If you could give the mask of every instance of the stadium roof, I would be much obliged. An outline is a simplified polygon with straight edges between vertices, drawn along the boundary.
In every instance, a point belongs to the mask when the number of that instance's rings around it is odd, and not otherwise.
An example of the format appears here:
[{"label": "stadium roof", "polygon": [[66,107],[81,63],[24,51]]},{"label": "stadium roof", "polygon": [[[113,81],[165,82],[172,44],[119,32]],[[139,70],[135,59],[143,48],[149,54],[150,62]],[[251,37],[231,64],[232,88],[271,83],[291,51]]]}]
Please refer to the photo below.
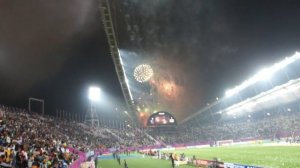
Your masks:
[{"label": "stadium roof", "polygon": [[[263,92],[253,97],[247,99],[238,103],[232,105],[224,109],[220,109],[217,113],[221,114],[236,115],[243,114],[246,112],[250,113],[253,112],[260,111],[272,108],[278,106],[287,104],[295,101],[300,99],[300,78],[293,80],[279,86],[277,86],[265,92]],[[225,100],[224,98],[219,101],[217,101],[210,105],[200,110],[200,111],[181,121],[179,124],[182,124],[194,118],[198,115],[208,110],[210,110],[215,106],[224,102]]]},{"label": "stadium roof", "polygon": [[300,59],[300,53],[298,52],[296,52],[293,56],[289,57],[287,57],[283,60],[277,63],[276,63],[272,66],[263,69],[253,76],[247,80],[246,80],[241,84],[237,86],[232,89],[226,91],[226,97],[229,97],[234,95],[245,89],[250,86],[260,81],[269,79],[270,78],[278,71],[282,69]]},{"label": "stadium roof", "polygon": [[300,79],[295,79],[297,80],[292,80],[285,84],[278,86],[277,86],[270,90],[266,92],[264,92],[256,96],[241,102],[233,105],[229,107],[224,110],[219,111],[219,113],[226,113],[230,115],[240,114],[246,112],[251,112],[260,111],[266,109],[267,109],[292,102],[300,98]]},{"label": "stadium roof", "polygon": [[[283,76],[279,72],[293,66],[295,62],[299,62],[300,57],[300,53],[296,52],[293,56],[287,57],[281,61],[276,63],[275,64],[260,71],[251,77],[232,89],[226,91],[226,95],[222,98],[205,107],[199,111],[182,120],[179,124],[182,124],[205,112],[209,110],[214,113],[218,112],[221,113],[225,112],[231,114],[235,114],[240,113],[243,111],[256,111],[272,107],[279,104],[277,103],[283,104],[294,101],[295,99],[299,98],[296,93],[292,93],[286,90],[286,88],[297,88],[299,84],[300,76],[294,76],[290,78],[285,71],[284,76],[285,76],[283,80],[279,82],[278,81]],[[259,82],[271,85],[266,88],[260,87]],[[271,78],[272,79],[278,82],[272,82]],[[283,100],[278,103],[278,99]],[[299,64],[295,64],[297,68]],[[250,87],[250,86],[254,86],[254,89]]]}]

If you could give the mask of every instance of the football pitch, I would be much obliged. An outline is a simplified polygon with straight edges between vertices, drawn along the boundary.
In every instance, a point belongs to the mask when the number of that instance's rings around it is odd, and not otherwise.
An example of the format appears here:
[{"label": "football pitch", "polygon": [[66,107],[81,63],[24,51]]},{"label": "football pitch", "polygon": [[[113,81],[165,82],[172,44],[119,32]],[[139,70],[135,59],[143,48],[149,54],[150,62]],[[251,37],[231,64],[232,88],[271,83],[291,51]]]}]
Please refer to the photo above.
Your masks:
[{"label": "football pitch", "polygon": [[[188,157],[195,155],[199,159],[206,159],[210,160],[215,157],[219,158],[225,162],[235,163],[272,168],[300,168],[300,146],[292,146],[287,145],[281,146],[275,146],[253,145],[249,145],[245,146],[239,146],[217,147],[212,148],[190,149],[175,150],[171,151],[165,151],[167,152],[179,154],[184,153]],[[116,160],[110,159],[99,159],[98,162],[97,168],[124,168],[124,159],[126,159],[129,168],[171,168],[171,163],[167,160],[161,160],[155,159],[145,156],[144,158],[137,154],[135,154],[131,157],[127,159],[125,155],[121,155],[121,166],[119,166]],[[194,166],[182,165],[178,168],[190,168]]]}]

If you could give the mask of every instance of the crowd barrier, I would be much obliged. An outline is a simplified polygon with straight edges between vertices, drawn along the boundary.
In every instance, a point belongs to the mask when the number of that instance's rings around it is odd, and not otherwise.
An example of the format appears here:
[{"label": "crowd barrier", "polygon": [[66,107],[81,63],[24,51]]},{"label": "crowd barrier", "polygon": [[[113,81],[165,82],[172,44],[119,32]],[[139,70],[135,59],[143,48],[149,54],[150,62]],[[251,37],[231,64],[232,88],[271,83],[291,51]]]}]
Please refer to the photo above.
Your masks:
[{"label": "crowd barrier", "polygon": [[87,161],[88,158],[91,157],[99,155],[101,153],[106,152],[104,153],[109,153],[108,150],[98,150],[90,151],[86,153],[83,152],[71,147],[68,148],[70,152],[79,156],[79,158],[70,165],[70,168],[93,168],[95,167],[95,163],[93,159],[91,161]]},{"label": "crowd barrier", "polygon": [[247,165],[245,165],[230,163],[224,163],[224,168],[263,168],[261,167]]},{"label": "crowd barrier", "polygon": [[197,167],[209,167],[213,166],[211,167],[226,168],[263,168],[261,167],[253,166],[249,165],[245,165],[233,163],[228,163],[220,161],[212,160],[205,160],[201,159],[197,159],[193,161],[192,165],[196,166]]},{"label": "crowd barrier", "polygon": [[70,165],[70,168],[80,168],[81,163],[85,161],[86,161],[86,154],[83,152],[71,147],[68,148],[70,152],[79,156],[79,158]]},{"label": "crowd barrier", "polygon": [[[93,161],[89,161],[87,162],[82,162],[80,166],[80,168],[95,168],[95,162]],[[78,166],[78,168],[79,168],[79,167]]]}]

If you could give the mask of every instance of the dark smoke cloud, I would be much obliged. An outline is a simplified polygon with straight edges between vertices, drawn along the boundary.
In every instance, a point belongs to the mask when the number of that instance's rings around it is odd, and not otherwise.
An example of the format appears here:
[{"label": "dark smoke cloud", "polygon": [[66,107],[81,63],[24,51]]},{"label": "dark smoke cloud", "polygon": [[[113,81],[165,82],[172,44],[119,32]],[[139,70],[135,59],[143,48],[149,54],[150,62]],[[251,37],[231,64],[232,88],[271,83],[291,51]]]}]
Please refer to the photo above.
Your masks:
[{"label": "dark smoke cloud", "polygon": [[[299,21],[293,19],[297,10],[295,6],[296,1],[291,1],[282,9],[283,1],[277,1],[271,4],[277,6],[270,9],[268,4],[275,1],[270,1],[263,3],[260,1],[244,1],[232,0],[228,1],[206,0],[165,0],[161,1],[157,0],[125,0],[120,2],[121,10],[118,14],[125,17],[118,18],[120,23],[126,25],[126,31],[118,29],[121,48],[126,50],[135,52],[141,57],[148,61],[151,60],[154,67],[158,66],[165,67],[166,70],[159,70],[158,74],[164,74],[164,78],[174,79],[174,76],[184,82],[182,87],[186,94],[183,95],[180,100],[180,105],[176,105],[174,113],[181,118],[190,114],[196,111],[216,98],[222,96],[226,89],[239,83],[255,72],[262,66],[277,61],[281,58],[294,52],[297,47],[297,40],[294,40],[294,33],[299,34],[294,26],[299,25]],[[286,26],[290,28],[276,28]],[[279,18],[276,21],[272,18]],[[286,39],[285,43],[282,38]],[[273,46],[277,46],[276,50]],[[281,15],[278,9],[282,12]]]},{"label": "dark smoke cloud", "polygon": [[[175,94],[173,100],[161,99],[161,104],[171,104],[167,109],[175,114],[177,117],[182,118],[196,111],[205,103],[203,98],[206,92],[202,89],[206,87],[209,78],[205,75],[212,73],[211,65],[217,66],[224,63],[221,57],[225,55],[234,53],[239,49],[231,46],[230,41],[226,40],[232,33],[226,19],[224,19],[214,4],[207,1],[175,1],[171,0],[157,1],[139,1],[130,0],[123,2],[128,38],[134,47],[131,50],[139,52],[138,54],[151,62],[159,78],[174,83],[179,90],[181,94]],[[159,89],[164,86],[164,82],[156,85]],[[121,44],[127,45],[128,40],[121,41]],[[210,49],[215,48],[215,50]]]},{"label": "dark smoke cloud", "polygon": [[[166,105],[177,117],[182,118],[198,110],[217,96],[222,96],[225,90],[241,82],[265,65],[276,62],[286,56],[290,55],[300,48],[298,0],[268,0],[264,1],[258,0],[244,1],[236,0],[108,0],[112,4],[114,24],[121,49],[134,53],[135,57],[126,57],[127,68],[132,69],[140,63],[148,63],[152,65],[156,74],[160,75],[161,81],[167,80],[178,87],[180,91],[173,101],[166,97]],[[35,90],[36,86],[44,82],[46,86],[40,87],[40,92],[46,95],[46,91],[51,92],[52,98],[67,102],[63,99],[70,99],[68,106],[76,106],[74,93],[78,92],[84,82],[88,85],[88,81],[107,81],[107,88],[120,89],[108,50],[107,43],[101,22],[97,0],[51,0],[47,1],[37,0],[0,0],[0,100],[13,99],[28,91]],[[164,83],[159,81],[155,87],[164,88]],[[172,91],[172,87],[167,87],[167,92]],[[85,97],[85,92],[80,96]],[[176,102],[176,106],[170,106]]]},{"label": "dark smoke cloud", "polygon": [[[0,63],[1,93],[6,93],[7,96],[15,97],[16,93],[23,93],[27,91],[37,83],[50,78],[58,72],[59,72],[65,61],[71,57],[73,41],[83,29],[87,29],[87,25],[91,20],[95,11],[95,0],[66,0],[62,1],[58,0],[51,1],[31,0],[22,1],[16,0],[0,0]],[[87,32],[92,28],[88,28]]]}]

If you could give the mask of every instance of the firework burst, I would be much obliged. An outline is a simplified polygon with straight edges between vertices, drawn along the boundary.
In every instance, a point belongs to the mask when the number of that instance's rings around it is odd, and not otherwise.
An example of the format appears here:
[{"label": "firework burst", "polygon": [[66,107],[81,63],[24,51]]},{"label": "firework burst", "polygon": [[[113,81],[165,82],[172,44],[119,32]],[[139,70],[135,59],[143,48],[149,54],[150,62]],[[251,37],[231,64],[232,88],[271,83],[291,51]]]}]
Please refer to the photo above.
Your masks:
[{"label": "firework burst", "polygon": [[134,69],[134,76],[137,81],[141,83],[146,82],[153,76],[153,70],[151,66],[146,64],[142,64],[138,66]]}]

